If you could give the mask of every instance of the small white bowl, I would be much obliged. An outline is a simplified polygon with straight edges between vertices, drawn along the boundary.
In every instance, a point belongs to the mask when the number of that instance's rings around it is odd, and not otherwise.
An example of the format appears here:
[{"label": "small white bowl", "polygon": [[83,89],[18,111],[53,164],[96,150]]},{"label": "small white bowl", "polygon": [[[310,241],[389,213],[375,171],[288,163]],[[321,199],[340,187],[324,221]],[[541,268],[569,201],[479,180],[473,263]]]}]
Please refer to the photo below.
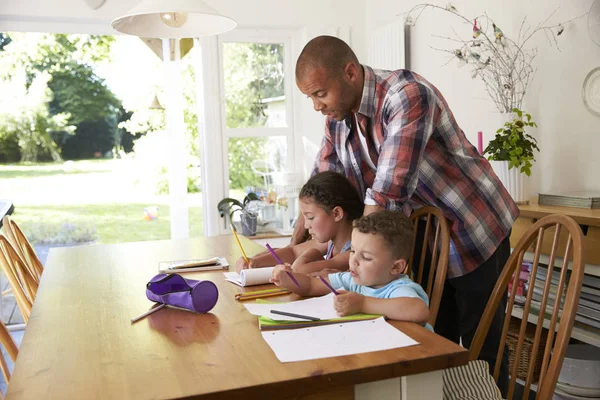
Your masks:
[{"label": "small white bowl", "polygon": [[570,344],[567,348],[565,356],[558,380],[560,382],[568,385],[591,389],[600,389],[600,348],[586,344]]}]

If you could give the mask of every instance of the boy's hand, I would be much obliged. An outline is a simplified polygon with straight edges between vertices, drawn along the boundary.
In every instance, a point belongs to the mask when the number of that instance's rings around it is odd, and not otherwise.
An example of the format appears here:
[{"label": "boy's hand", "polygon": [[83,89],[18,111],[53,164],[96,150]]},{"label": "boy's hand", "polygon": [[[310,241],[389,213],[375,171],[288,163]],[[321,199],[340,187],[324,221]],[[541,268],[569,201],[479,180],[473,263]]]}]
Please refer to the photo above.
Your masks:
[{"label": "boy's hand", "polygon": [[279,286],[287,287],[291,281],[287,272],[293,272],[290,264],[286,263],[287,264],[280,264],[275,266],[272,272],[272,277],[269,282],[276,284],[274,285]]},{"label": "boy's hand", "polygon": [[345,316],[359,313],[361,312],[364,300],[365,297],[357,293],[338,290],[340,294],[335,296],[334,297],[334,308],[339,316]]},{"label": "boy's hand", "polygon": [[255,264],[252,259],[249,259],[247,263],[243,257],[240,257],[236,262],[235,267],[238,274],[242,271],[240,270],[247,269],[256,268]]},{"label": "boy's hand", "polygon": [[327,268],[322,270],[307,274],[311,277],[320,277],[318,276],[324,277],[328,277],[328,275],[341,272],[340,270],[331,268]]}]

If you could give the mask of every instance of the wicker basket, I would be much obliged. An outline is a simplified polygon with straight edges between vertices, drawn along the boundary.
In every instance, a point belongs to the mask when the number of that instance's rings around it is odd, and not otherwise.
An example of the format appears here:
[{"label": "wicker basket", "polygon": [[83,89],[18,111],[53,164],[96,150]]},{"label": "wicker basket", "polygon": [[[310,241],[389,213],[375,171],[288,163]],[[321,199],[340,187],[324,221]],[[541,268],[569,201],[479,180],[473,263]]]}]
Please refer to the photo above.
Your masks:
[{"label": "wicker basket", "polygon": [[[532,367],[534,368],[533,377],[533,382],[537,381],[540,374],[544,350],[547,338],[547,333],[543,329],[540,339],[540,344],[538,348],[537,354],[532,356],[532,351],[536,326],[527,322],[527,326],[524,339],[521,350],[521,354],[517,368],[517,378],[526,380],[529,369]],[[513,369],[515,357],[515,353],[517,346],[521,320],[516,318],[511,318],[506,340],[509,353],[509,374]],[[535,357],[535,361],[529,362],[533,357]]]}]

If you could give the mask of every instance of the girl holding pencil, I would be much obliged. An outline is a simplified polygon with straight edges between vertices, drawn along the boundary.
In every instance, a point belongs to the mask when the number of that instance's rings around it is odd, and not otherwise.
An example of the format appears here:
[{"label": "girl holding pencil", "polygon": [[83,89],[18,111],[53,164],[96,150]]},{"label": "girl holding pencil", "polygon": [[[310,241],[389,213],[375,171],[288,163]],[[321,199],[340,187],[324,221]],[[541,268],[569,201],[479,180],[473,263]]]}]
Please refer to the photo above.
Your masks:
[{"label": "girl holding pencil", "polygon": [[[336,172],[328,171],[313,175],[301,189],[299,196],[299,204],[300,210],[304,217],[305,227],[313,239],[294,246],[285,247],[275,250],[277,257],[285,263],[289,263],[294,271],[314,275],[325,273],[329,270],[346,271],[349,266],[349,253],[352,228],[352,222],[363,214],[364,205],[352,183],[344,176]],[[240,258],[236,263],[237,271],[248,268],[256,268],[273,266],[280,263],[271,253],[265,252],[248,259]]]}]

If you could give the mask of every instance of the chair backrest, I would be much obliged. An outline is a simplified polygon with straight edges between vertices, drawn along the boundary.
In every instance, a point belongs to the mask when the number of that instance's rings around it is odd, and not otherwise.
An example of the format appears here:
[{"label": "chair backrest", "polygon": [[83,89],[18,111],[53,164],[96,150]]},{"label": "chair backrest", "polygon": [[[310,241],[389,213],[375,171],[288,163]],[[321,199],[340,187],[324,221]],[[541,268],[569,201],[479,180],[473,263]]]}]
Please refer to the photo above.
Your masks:
[{"label": "chair backrest", "polygon": [[[412,277],[414,281],[422,285],[425,281],[427,287],[423,287],[429,298],[430,317],[428,322],[433,326],[435,325],[446,278],[449,258],[450,240],[450,231],[449,224],[447,220],[440,210],[434,207],[427,206],[418,209],[413,212],[410,217],[414,224],[415,236],[416,236],[420,219],[425,221],[425,229],[422,248],[413,247],[412,255],[409,261],[409,272],[413,272],[413,260],[418,259],[419,263],[416,277]],[[428,248],[431,254],[430,265],[426,267],[426,263]],[[428,275],[424,282],[424,271],[428,271]]]},{"label": "chair backrest", "polygon": [[[531,315],[533,322],[537,322],[537,315],[544,316],[544,323],[536,323],[530,360],[523,398],[527,398],[533,379],[535,358],[543,351],[543,357],[536,399],[551,399],[553,394],[568,343],[570,338],[580,294],[584,270],[583,255],[583,234],[578,224],[571,217],[555,214],[541,218],[521,237],[503,269],[490,298],[476,332],[469,351],[471,360],[477,359],[495,312],[512,279],[512,288],[517,288],[521,269],[525,253],[533,251],[529,288],[533,288],[538,271],[542,245],[546,233],[553,235],[552,243],[545,280],[538,281],[538,285],[543,282],[543,292],[540,302],[532,307],[533,289],[527,291],[514,358],[513,366],[509,372],[510,379],[507,399],[512,399],[528,321]],[[497,381],[508,330],[517,290],[512,290],[509,296],[504,324],[493,375]],[[550,267],[560,263],[557,287],[551,291],[554,269]],[[544,325],[547,325],[547,338],[545,348],[540,345]],[[562,307],[553,307],[561,304],[560,299],[564,300]],[[572,270],[568,275],[569,264]],[[534,313],[532,309],[540,309]],[[562,263],[557,257],[562,257]]]},{"label": "chair backrest", "polygon": [[0,266],[3,270],[8,280],[25,323],[27,323],[30,315],[34,299],[37,293],[38,284],[31,272],[27,267],[10,242],[3,234],[0,234]]},{"label": "chair backrest", "polygon": [[24,261],[26,266],[30,271],[35,280],[39,283],[43,270],[43,265],[37,256],[33,247],[15,221],[5,215],[2,220],[6,236],[9,240],[19,255]]},{"label": "chair backrest", "polygon": [[[6,352],[14,363],[16,360],[18,353],[18,348],[16,344],[10,334],[5,325],[0,320],[0,342]],[[11,375],[4,354],[0,354],[0,368],[4,377],[6,383],[8,384]]]}]

